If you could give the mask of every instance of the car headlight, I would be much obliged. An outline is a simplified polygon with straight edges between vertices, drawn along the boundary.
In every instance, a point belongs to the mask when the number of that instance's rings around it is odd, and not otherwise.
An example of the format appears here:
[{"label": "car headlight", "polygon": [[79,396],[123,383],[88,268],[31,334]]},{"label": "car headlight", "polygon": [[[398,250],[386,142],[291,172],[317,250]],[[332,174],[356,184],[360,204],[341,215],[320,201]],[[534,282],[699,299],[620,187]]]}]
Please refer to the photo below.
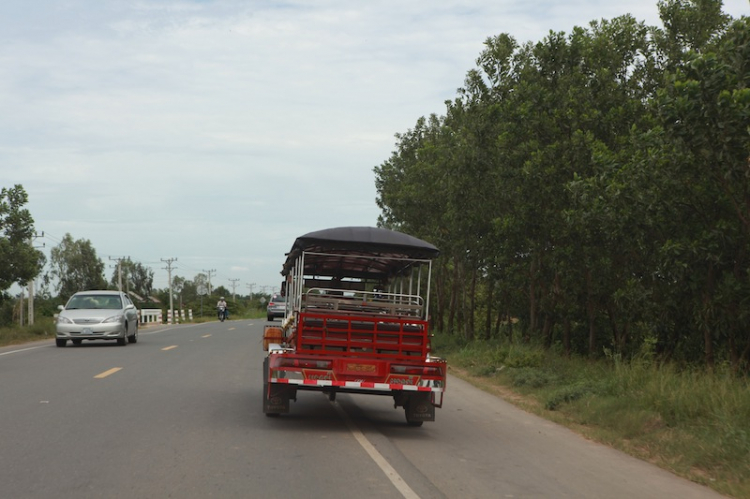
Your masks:
[{"label": "car headlight", "polygon": [[68,324],[72,324],[73,322],[72,320],[66,317],[62,316],[58,316],[57,321],[59,323]]},{"label": "car headlight", "polygon": [[102,323],[109,323],[122,322],[123,318],[123,314],[112,316],[102,321]]}]

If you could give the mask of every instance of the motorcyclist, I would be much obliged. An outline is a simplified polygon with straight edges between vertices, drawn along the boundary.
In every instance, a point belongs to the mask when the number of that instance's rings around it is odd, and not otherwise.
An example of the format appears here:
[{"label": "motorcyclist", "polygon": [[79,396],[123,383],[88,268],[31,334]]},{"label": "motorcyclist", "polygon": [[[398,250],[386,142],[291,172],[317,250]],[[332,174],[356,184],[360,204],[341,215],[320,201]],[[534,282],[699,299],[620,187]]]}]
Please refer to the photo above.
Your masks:
[{"label": "motorcyclist", "polygon": [[225,319],[228,319],[228,307],[227,302],[226,302],[224,297],[222,296],[217,303],[216,309],[220,311],[223,310],[225,315]]}]

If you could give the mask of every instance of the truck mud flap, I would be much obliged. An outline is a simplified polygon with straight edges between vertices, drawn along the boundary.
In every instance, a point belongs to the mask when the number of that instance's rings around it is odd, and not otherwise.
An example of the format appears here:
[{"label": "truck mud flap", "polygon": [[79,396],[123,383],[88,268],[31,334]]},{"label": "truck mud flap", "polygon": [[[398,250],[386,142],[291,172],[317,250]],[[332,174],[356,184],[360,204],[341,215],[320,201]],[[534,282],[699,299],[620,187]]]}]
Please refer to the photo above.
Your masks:
[{"label": "truck mud flap", "polygon": [[263,411],[267,414],[285,414],[290,412],[290,400],[296,397],[295,391],[286,386],[280,386],[271,384],[273,385],[265,386],[264,387]]},{"label": "truck mud flap", "polygon": [[433,404],[429,393],[426,394],[420,393],[418,394],[411,394],[408,400],[404,406],[407,421],[414,422],[435,421],[435,407]]},{"label": "truck mud flap", "polygon": [[280,414],[286,414],[290,412],[290,400],[296,400],[296,387],[291,387],[287,385],[283,385],[273,384],[268,382],[269,368],[269,359],[266,357],[263,364],[264,373],[263,394],[263,411],[266,415],[273,416]]}]

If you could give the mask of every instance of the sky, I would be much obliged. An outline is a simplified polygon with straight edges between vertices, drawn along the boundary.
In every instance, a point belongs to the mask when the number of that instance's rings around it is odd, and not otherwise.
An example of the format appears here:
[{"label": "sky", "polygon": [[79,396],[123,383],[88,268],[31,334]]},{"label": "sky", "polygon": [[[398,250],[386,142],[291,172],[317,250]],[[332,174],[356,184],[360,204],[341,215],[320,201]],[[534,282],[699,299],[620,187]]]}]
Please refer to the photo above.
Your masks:
[{"label": "sky", "polygon": [[[395,135],[410,130],[421,116],[444,115],[446,100],[454,99],[489,37],[507,32],[519,42],[540,41],[552,30],[570,33],[573,27],[626,14],[658,27],[657,0],[567,0],[318,0],[3,0],[0,4],[0,187],[24,186],[38,236],[33,243],[47,254],[69,233],[75,240],[88,239],[106,265],[105,276],[111,278],[117,259],[128,257],[154,270],[154,288],[168,287],[167,260],[172,260],[172,274],[191,280],[199,273],[210,274],[213,288],[222,285],[240,295],[278,289],[283,260],[297,236],[321,229],[344,226],[375,226],[379,215],[374,169],[388,159],[396,147]],[[749,0],[724,0],[724,11],[734,17],[750,15]]]}]

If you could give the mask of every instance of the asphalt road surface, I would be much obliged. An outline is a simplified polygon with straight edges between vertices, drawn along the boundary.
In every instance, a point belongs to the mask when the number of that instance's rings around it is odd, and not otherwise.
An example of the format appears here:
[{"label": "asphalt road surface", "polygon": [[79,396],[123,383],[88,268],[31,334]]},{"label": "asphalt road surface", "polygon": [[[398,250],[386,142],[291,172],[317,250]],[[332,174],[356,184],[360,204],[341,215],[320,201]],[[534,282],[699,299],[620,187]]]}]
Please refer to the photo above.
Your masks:
[{"label": "asphalt road surface", "polygon": [[391,397],[340,394],[334,403],[321,393],[300,392],[290,414],[268,419],[261,410],[263,320],[142,328],[138,343],[125,346],[90,341],[79,347],[56,348],[53,340],[0,349],[0,498],[450,498],[688,498],[721,497],[709,490],[606,447],[588,441],[563,428],[522,411],[451,376],[442,409],[437,409],[437,420],[418,428],[406,426],[402,409],[394,410]]}]

